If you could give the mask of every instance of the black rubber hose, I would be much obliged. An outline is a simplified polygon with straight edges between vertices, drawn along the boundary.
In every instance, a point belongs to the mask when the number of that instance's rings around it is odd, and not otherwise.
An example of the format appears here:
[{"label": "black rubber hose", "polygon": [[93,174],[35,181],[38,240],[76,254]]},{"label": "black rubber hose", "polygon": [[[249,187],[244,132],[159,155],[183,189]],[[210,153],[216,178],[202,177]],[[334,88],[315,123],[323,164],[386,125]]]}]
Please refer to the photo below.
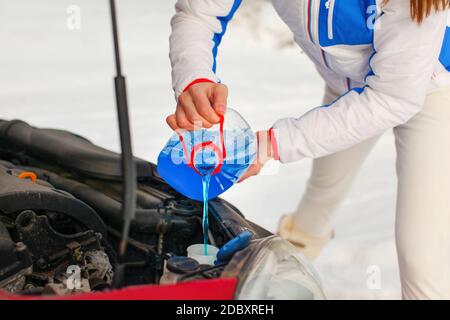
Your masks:
[{"label": "black rubber hose", "polygon": [[[123,224],[124,217],[121,213],[121,206],[120,202],[89,186],[81,182],[67,178],[43,169],[34,168],[33,170],[40,176],[46,176],[51,184],[56,188],[67,192],[88,205],[105,221],[107,225],[117,227]],[[156,209],[148,209],[138,208],[135,212],[135,217],[130,224],[130,228],[137,232],[142,232],[150,234],[155,234],[172,232],[191,227],[190,223],[185,219],[171,215],[163,215]]]},{"label": "black rubber hose", "polygon": [[[45,170],[34,169],[35,171],[48,177],[51,184],[56,188],[66,191],[87,204],[95,210],[108,224],[110,223],[115,226],[122,225],[124,217],[121,213],[121,203],[118,201],[109,197],[103,193],[83,183],[71,179],[65,178]],[[155,209],[137,209],[135,217],[131,224],[135,227],[150,233],[158,233],[158,229],[161,222],[159,212]]]}]

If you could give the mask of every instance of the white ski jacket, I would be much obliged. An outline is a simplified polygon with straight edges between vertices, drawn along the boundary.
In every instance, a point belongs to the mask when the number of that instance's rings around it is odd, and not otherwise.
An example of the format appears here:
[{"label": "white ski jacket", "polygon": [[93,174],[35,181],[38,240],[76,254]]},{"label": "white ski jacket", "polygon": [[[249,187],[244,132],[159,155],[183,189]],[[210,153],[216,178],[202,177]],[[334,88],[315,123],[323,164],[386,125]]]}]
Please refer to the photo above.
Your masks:
[{"label": "white ski jacket", "polygon": [[[273,5],[280,16],[294,33],[295,41],[313,61],[321,75],[332,90],[343,95],[333,103],[313,109],[297,119],[291,118],[278,120],[273,127],[276,131],[279,156],[282,162],[296,161],[306,157],[316,158],[340,151],[406,122],[420,111],[428,92],[450,84],[450,22],[447,11],[433,12],[420,26],[410,18],[410,2],[405,0],[390,0],[387,5],[382,6],[382,0],[273,0]],[[227,26],[242,0],[177,0],[176,13],[171,22],[170,53],[172,68],[173,87],[177,98],[193,81],[221,81],[215,73],[217,51]]]}]

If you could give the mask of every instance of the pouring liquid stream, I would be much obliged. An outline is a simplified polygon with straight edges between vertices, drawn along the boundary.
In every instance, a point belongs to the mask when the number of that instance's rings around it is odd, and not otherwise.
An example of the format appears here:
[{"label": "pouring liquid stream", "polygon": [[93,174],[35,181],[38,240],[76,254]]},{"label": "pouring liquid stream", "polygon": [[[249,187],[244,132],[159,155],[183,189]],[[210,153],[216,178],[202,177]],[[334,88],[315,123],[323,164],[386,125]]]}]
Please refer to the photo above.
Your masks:
[{"label": "pouring liquid stream", "polygon": [[211,173],[202,176],[203,199],[203,218],[202,223],[203,233],[204,251],[204,255],[207,256],[208,254],[208,232],[209,228],[208,211],[208,194],[211,175]]},{"label": "pouring liquid stream", "polygon": [[[217,160],[214,154],[212,154],[208,151],[204,150],[207,152],[202,152],[201,157],[202,161],[195,165],[201,176],[202,183],[203,203],[202,229],[203,233],[204,255],[207,256],[208,254],[208,232],[209,228],[208,209],[209,187],[212,173],[215,169]],[[206,163],[212,161],[210,160],[214,160],[214,163]],[[206,161],[205,156],[207,159]]]}]

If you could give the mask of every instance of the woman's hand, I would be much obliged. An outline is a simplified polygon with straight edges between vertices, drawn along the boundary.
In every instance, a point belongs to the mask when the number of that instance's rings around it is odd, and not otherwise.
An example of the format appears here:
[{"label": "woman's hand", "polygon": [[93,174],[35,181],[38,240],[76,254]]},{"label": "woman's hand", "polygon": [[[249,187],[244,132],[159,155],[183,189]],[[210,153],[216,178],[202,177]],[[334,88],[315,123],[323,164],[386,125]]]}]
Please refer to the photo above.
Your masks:
[{"label": "woman's hand", "polygon": [[247,179],[252,176],[258,175],[263,167],[269,160],[273,158],[272,150],[272,146],[271,135],[268,131],[256,131],[257,143],[257,158],[247,171],[238,182],[239,183]]},{"label": "woman's hand", "polygon": [[194,126],[199,127],[210,128],[215,124],[220,122],[220,118],[219,115],[224,115],[226,111],[228,91],[227,87],[223,84],[201,82],[193,85],[179,96],[175,113],[167,117],[167,124],[174,130],[181,129],[194,130]]}]

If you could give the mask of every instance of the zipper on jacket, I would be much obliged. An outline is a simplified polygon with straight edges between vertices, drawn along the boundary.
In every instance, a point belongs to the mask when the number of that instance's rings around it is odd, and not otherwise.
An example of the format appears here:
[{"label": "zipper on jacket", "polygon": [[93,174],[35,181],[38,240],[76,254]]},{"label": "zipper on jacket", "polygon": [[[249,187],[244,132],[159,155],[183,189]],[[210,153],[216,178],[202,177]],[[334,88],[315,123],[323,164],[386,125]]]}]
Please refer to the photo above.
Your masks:
[{"label": "zipper on jacket", "polygon": [[327,0],[326,4],[328,11],[328,23],[327,21],[328,27],[328,39],[331,40],[334,38],[333,21],[334,14],[335,0]]}]

